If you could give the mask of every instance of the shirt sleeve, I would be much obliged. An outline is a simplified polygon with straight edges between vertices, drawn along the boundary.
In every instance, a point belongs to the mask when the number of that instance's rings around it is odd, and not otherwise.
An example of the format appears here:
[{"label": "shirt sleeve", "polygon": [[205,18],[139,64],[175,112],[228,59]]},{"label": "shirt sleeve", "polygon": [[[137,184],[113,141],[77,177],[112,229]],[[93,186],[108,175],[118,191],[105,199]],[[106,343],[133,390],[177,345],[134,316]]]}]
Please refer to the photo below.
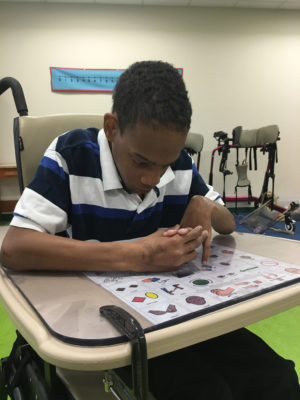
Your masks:
[{"label": "shirt sleeve", "polygon": [[24,190],[16,206],[11,224],[13,226],[32,229],[43,232],[54,234],[65,232],[69,226],[68,221],[68,212],[70,203],[69,184],[69,177],[67,165],[61,155],[55,149],[56,139],[47,150],[38,168],[35,176],[33,180]]},{"label": "shirt sleeve", "polygon": [[216,191],[215,191],[213,187],[207,184],[206,183],[201,176],[198,171],[194,162],[193,163],[192,167],[193,173],[192,181],[191,183],[190,194],[189,196],[190,198],[195,195],[200,195],[209,198],[209,199],[222,205],[224,205],[224,203],[222,199],[220,194]]}]

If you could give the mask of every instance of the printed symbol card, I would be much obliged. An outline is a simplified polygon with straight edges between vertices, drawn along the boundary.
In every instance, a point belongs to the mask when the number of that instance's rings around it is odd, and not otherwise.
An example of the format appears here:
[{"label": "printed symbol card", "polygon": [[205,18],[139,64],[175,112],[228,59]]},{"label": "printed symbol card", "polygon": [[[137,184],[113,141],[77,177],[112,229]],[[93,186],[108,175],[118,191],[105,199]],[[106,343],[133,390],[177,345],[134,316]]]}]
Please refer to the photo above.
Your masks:
[{"label": "printed symbol card", "polygon": [[210,258],[208,264],[202,265],[200,248],[197,259],[184,265],[176,271],[169,273],[139,274],[127,273],[89,273],[85,275],[90,279],[112,293],[153,323],[158,324],[179,318],[189,319],[259,295],[283,287],[300,282],[300,266],[290,264],[223,246],[217,245],[212,245]]}]

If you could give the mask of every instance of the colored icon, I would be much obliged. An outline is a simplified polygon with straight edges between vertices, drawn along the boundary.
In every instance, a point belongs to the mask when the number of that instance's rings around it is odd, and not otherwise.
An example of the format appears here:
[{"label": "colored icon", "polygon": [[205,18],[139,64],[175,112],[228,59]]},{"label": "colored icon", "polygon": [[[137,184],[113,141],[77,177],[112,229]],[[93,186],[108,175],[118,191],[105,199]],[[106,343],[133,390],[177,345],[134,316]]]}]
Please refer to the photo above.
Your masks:
[{"label": "colored icon", "polygon": [[210,283],[208,280],[201,279],[197,279],[196,281],[195,279],[192,283],[195,285],[199,286],[206,285]]},{"label": "colored icon", "polygon": [[186,298],[186,302],[190,304],[198,305],[202,305],[206,303],[206,302],[204,298],[199,296],[190,296]]},{"label": "colored icon", "polygon": [[150,292],[146,292],[145,295],[146,296],[149,298],[156,299],[158,298],[158,295],[156,293]]},{"label": "colored icon", "polygon": [[146,297],[134,297],[132,300],[132,302],[144,302],[145,298]]}]

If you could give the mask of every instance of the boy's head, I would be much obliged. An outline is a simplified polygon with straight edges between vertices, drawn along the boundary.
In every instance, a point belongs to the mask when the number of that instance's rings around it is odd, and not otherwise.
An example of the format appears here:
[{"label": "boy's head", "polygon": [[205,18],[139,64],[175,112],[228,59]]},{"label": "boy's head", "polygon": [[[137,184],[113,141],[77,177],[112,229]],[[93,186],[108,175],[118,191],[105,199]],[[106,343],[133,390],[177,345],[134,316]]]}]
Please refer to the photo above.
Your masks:
[{"label": "boy's head", "polygon": [[127,127],[135,127],[137,123],[141,123],[145,125],[156,124],[167,127],[179,132],[183,132],[187,133],[190,127],[192,110],[184,82],[177,69],[165,62],[159,61],[143,61],[132,64],[120,77],[116,85],[113,96],[113,107],[112,111],[117,115],[119,127],[122,134]]},{"label": "boy's head", "polygon": [[191,121],[191,107],[183,80],[178,71],[169,64],[155,61],[148,61],[144,62],[138,62],[134,64],[122,74],[116,86],[113,97],[113,106],[112,113],[104,114],[104,131],[109,142],[114,161],[120,176],[127,190],[143,197],[160,182],[161,178],[168,168],[179,156],[184,145]]}]

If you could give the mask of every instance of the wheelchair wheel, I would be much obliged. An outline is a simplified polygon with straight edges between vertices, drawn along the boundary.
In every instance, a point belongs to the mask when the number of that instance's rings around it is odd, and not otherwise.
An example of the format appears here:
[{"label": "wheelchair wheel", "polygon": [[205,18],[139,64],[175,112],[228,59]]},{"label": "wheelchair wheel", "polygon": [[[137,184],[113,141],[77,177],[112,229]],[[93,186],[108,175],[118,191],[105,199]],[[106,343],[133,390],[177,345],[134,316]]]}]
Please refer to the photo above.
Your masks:
[{"label": "wheelchair wheel", "polygon": [[296,222],[294,221],[290,221],[286,223],[285,226],[286,231],[290,232],[294,232],[296,228]]}]

